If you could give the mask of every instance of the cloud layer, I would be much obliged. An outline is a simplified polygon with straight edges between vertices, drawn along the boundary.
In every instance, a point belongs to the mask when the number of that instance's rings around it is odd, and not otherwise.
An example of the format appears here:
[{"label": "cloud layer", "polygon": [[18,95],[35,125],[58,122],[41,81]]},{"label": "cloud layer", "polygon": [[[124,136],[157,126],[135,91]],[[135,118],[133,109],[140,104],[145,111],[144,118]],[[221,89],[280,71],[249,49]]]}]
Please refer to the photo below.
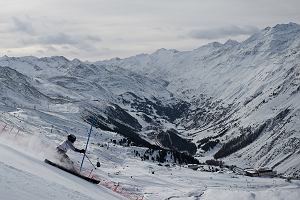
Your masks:
[{"label": "cloud layer", "polygon": [[206,39],[210,40],[213,39],[217,39],[229,37],[233,37],[243,35],[251,35],[259,31],[260,29],[256,27],[252,26],[245,26],[243,27],[235,26],[231,25],[233,26],[222,27],[209,29],[203,30],[194,30],[190,32],[190,36],[194,38],[201,39]]},{"label": "cloud layer", "polygon": [[27,55],[42,56],[62,55],[71,58],[94,60],[108,59],[114,57],[125,57],[142,53],[150,53],[160,48],[184,50],[190,50],[212,41],[223,42],[228,39],[243,40],[260,29],[280,23],[296,22],[300,24],[300,0],[288,0],[284,1],[274,0],[254,0],[250,1],[234,0],[217,0],[213,1],[197,0],[184,1],[180,0],[151,0],[132,0],[128,1],[122,0],[62,0],[27,0],[25,4],[23,0],[12,0],[8,1],[0,0],[0,55],[7,54],[11,56],[23,56]]},{"label": "cloud layer", "polygon": [[34,30],[31,23],[28,21],[21,19],[20,19],[16,17],[12,17],[13,30],[29,34],[31,35],[34,34]]},{"label": "cloud layer", "polygon": [[[54,55],[59,54],[63,52],[62,54],[66,55],[66,53],[73,54],[73,57],[77,56],[81,54],[93,54],[96,52],[102,50],[96,47],[101,44],[102,38],[98,35],[84,31],[71,31],[67,29],[69,28],[73,29],[73,28],[70,22],[64,22],[62,23],[54,20],[48,19],[39,19],[25,15],[20,17],[16,17],[16,16],[9,18],[5,28],[0,33],[1,35],[10,39],[9,36],[13,35],[15,40],[7,41],[1,44],[8,49],[12,49],[16,52],[20,50],[21,51],[28,50],[27,54],[46,55]],[[32,53],[29,49],[36,49],[36,53]],[[68,26],[65,30],[64,26]],[[26,55],[26,52],[23,54]]]}]

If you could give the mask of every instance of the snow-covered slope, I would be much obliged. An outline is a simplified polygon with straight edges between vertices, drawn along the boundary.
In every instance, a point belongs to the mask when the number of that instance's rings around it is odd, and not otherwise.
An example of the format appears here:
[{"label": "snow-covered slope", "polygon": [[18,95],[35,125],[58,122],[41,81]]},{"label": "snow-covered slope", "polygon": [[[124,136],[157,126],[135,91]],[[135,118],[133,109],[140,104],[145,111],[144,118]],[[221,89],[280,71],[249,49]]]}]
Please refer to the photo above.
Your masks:
[{"label": "snow-covered slope", "polygon": [[1,159],[0,164],[0,189],[1,199],[6,200],[22,199],[27,200],[40,199],[51,200],[56,199],[67,200],[72,199],[80,200],[103,199],[103,200],[110,199],[127,199],[110,190],[100,186],[95,185],[62,171],[43,162],[42,158],[33,153],[31,148],[25,150],[24,146],[17,148],[15,143],[10,142],[12,141],[0,139],[0,155]]},{"label": "snow-covered slope", "polygon": [[[172,199],[206,199],[204,200],[219,199],[253,199],[262,200],[268,198],[276,200],[282,199],[289,200],[297,199],[300,192],[299,187],[299,181],[286,182],[284,179],[274,178],[262,178],[246,177],[234,174],[230,171],[224,171],[221,173],[216,173],[197,171],[182,167],[170,164],[165,166],[149,161],[142,161],[136,158],[132,152],[132,147],[125,147],[118,145],[111,145],[109,148],[93,143],[98,140],[102,144],[107,144],[106,138],[118,138],[117,134],[101,131],[102,135],[97,134],[92,136],[90,145],[88,150],[90,159],[94,162],[98,156],[101,163],[101,167],[93,171],[94,175],[101,179],[100,185],[95,185],[74,176],[49,165],[43,162],[43,159],[51,157],[55,143],[53,140],[43,134],[34,135],[24,134],[15,135],[14,131],[1,131],[0,140],[0,191],[1,199],[10,200],[22,199],[26,200],[51,199],[76,199],[81,200],[86,199],[90,200],[97,199],[130,199],[134,200],[138,199],[149,200]],[[77,154],[68,151],[68,154],[75,162],[80,160]],[[90,172],[92,168],[91,164],[87,160],[83,166]],[[79,148],[85,141],[79,139],[76,144]],[[143,151],[143,148],[135,147],[135,150]]]}]

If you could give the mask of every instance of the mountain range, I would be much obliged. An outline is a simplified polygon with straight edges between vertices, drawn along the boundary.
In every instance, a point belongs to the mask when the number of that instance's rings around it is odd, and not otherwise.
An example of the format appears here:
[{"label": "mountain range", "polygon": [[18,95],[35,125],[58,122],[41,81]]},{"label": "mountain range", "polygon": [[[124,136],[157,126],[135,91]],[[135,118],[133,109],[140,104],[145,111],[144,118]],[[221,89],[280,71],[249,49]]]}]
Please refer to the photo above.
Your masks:
[{"label": "mountain range", "polygon": [[[151,148],[167,149],[185,153],[200,160],[214,158],[243,167],[268,167],[284,174],[296,177],[300,175],[300,34],[300,24],[289,23],[263,29],[242,42],[229,40],[223,44],[216,42],[205,45],[191,51],[182,51],[161,49],[151,54],[142,54],[123,59],[118,58],[95,62],[83,62],[77,59],[69,60],[61,56],[39,58],[30,56],[26,57],[12,57],[4,56],[0,58],[0,109],[2,113],[0,120],[16,125],[29,132],[31,126],[24,126],[5,115],[6,112],[18,110],[33,126],[42,125],[42,132],[47,134],[54,125],[59,130],[83,134],[81,127],[91,124],[98,128],[118,133],[139,145]],[[64,126],[56,121],[65,121]],[[51,116],[51,120],[47,117],[40,117],[44,115]]]}]

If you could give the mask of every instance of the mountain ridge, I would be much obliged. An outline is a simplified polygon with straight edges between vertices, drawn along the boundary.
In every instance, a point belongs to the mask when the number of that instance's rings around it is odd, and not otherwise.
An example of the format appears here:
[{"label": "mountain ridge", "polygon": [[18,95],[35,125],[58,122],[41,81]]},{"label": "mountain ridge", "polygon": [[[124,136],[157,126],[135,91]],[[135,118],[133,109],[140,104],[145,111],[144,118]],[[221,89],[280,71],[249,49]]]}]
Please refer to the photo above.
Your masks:
[{"label": "mountain ridge", "polygon": [[[270,134],[276,137],[283,140],[277,149],[267,145],[269,149],[278,152],[273,154],[262,152],[264,148],[256,149],[259,155],[248,153],[243,150],[248,148],[243,147],[241,151],[245,153],[245,161],[249,160],[248,156],[253,158],[251,166],[265,166],[271,162],[263,161],[263,157],[270,161],[277,155],[277,160],[285,156],[279,154],[279,149],[289,149],[290,142],[299,138],[299,119],[297,114],[299,110],[299,76],[300,42],[300,25],[293,23],[289,23],[267,28],[251,36],[241,43],[235,43],[231,46],[214,42],[203,46],[191,51],[181,52],[163,49],[157,51],[152,54],[126,58],[111,62],[107,61],[101,63],[116,65],[150,77],[160,78],[169,82],[167,89],[178,95],[191,104],[189,114],[179,123],[185,127],[184,135],[191,136],[196,143],[200,139],[213,135],[225,128],[232,127],[223,138],[219,138],[224,145],[229,140],[225,137],[233,139],[241,134],[243,129],[248,127],[257,128],[269,120],[274,120],[282,112],[288,108],[293,107],[286,119],[282,118],[284,127],[264,130],[254,143],[260,142],[275,143],[273,139],[262,139],[264,134]],[[294,126],[288,125],[287,120],[294,120]],[[285,128],[294,133],[282,133]],[[287,135],[295,137],[284,139]],[[300,148],[296,144],[295,152]],[[268,167],[281,165],[276,163]],[[294,159],[298,158],[294,152]],[[234,128],[234,123],[238,128]]]},{"label": "mountain ridge", "polygon": [[[290,23],[263,29],[242,42],[229,40],[223,44],[214,42],[190,51],[181,52],[176,50],[161,49],[151,54],[143,54],[123,59],[115,59],[91,63],[78,60],[69,60],[61,56],[40,58],[30,57],[13,58],[7,57],[0,58],[0,68],[7,67],[27,77],[33,87],[47,98],[38,103],[30,101],[25,105],[46,110],[51,107],[64,115],[69,111],[59,111],[61,105],[68,105],[78,112],[74,113],[79,121],[83,110],[90,109],[102,119],[107,127],[119,125],[129,127],[134,127],[131,123],[137,121],[137,133],[149,143],[169,146],[173,141],[166,141],[167,136],[160,140],[156,136],[163,131],[167,134],[170,129],[180,130],[174,133],[188,141],[193,141],[198,147],[196,155],[199,159],[213,157],[215,153],[225,151],[221,147],[227,145],[233,152],[222,158],[228,162],[246,166],[270,167],[287,174],[300,174],[299,161],[300,135],[300,105],[299,101],[300,81],[300,25]],[[17,87],[12,87],[12,93],[6,94],[13,100],[19,100],[17,107],[23,108],[22,101],[26,102],[25,97],[19,97]],[[126,115],[128,114],[133,118],[130,122],[121,117],[115,121],[107,120],[107,116]],[[0,101],[5,105],[16,107],[10,104],[3,97]],[[239,141],[240,147],[231,146],[232,141]],[[48,99],[60,99],[60,101],[52,101]],[[107,105],[117,105],[114,109]],[[207,149],[208,144],[216,144]],[[17,85],[22,83],[17,78]]]}]

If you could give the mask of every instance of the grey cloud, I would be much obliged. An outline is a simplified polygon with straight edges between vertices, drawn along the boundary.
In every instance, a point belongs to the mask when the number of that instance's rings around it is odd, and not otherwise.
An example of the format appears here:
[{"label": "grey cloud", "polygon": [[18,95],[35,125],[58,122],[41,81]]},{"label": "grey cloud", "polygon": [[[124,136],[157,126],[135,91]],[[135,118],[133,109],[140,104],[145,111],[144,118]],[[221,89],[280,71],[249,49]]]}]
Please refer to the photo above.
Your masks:
[{"label": "grey cloud", "polygon": [[[72,35],[59,32],[61,33],[44,34],[40,34],[40,36],[32,36],[25,38],[21,40],[24,45],[28,46],[36,44],[40,45],[54,48],[54,46],[59,46],[64,49],[69,49],[67,48],[71,47],[87,51],[94,51],[98,49],[96,47],[97,43],[102,42],[102,40],[100,37],[93,35]],[[54,49],[47,49],[50,50],[54,51]]]},{"label": "grey cloud", "polygon": [[100,37],[91,35],[89,35],[85,38],[88,40],[94,42],[101,42],[102,40]]},{"label": "grey cloud", "polygon": [[58,51],[55,47],[51,46],[48,46],[46,47],[47,51],[58,52]]},{"label": "grey cloud", "polygon": [[40,54],[44,54],[46,52],[43,50],[37,50],[36,52]]},{"label": "grey cloud", "polygon": [[52,34],[41,36],[37,39],[37,42],[42,44],[61,45],[80,45],[93,44],[99,42],[103,41],[102,40],[100,37],[91,35],[84,36],[80,35],[71,35],[63,33],[54,33],[56,34]]},{"label": "grey cloud", "polygon": [[68,50],[70,49],[70,47],[65,45],[61,47],[63,48],[61,49]]},{"label": "grey cloud", "polygon": [[32,24],[28,18],[28,17],[19,18],[15,17],[12,18],[13,26],[13,30],[17,31],[24,32],[31,35],[35,33],[35,31],[32,25]]},{"label": "grey cloud", "polygon": [[194,30],[189,33],[190,36],[197,39],[218,39],[230,36],[249,35],[253,34],[259,31],[260,30],[256,27],[250,26],[245,26],[241,27],[237,26],[226,26],[228,27],[223,27],[211,29],[201,30]]},{"label": "grey cloud", "polygon": [[88,52],[90,52],[97,51],[97,47],[93,44],[89,43],[80,43],[77,47],[82,50],[84,50]]},{"label": "grey cloud", "polygon": [[68,44],[72,45],[77,44],[81,41],[71,36],[64,33],[56,33],[56,34],[40,36],[37,40],[38,43],[45,44],[59,45]]},{"label": "grey cloud", "polygon": [[[27,46],[39,45],[45,48],[50,46],[54,48],[62,49],[62,47],[68,47],[73,49],[82,50],[88,52],[97,51],[97,44],[102,42],[102,38],[97,35],[93,33],[91,34],[84,31],[79,31],[75,29],[69,22],[64,21],[63,23],[59,23],[55,20],[44,18],[42,19],[25,15],[16,17],[10,17],[11,22],[10,26],[5,33],[10,34],[14,32],[16,40],[15,40],[10,43],[16,43],[16,41],[20,44]],[[50,27],[56,27],[60,31],[56,31]],[[53,49],[46,49],[49,51],[56,51]],[[74,32],[69,31],[71,28]],[[62,26],[64,28],[58,28]]]}]

